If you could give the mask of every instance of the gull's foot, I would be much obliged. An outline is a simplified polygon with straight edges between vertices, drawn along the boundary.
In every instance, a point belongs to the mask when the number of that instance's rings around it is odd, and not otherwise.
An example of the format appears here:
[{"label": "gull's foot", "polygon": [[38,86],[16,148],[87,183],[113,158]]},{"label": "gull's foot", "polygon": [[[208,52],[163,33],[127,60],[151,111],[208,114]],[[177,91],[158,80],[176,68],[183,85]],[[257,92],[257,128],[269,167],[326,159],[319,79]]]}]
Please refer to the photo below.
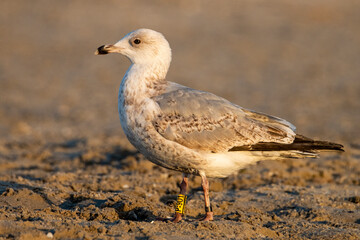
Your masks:
[{"label": "gull's foot", "polygon": [[205,217],[198,220],[199,221],[213,221],[213,212],[206,212],[206,216]]},{"label": "gull's foot", "polygon": [[176,211],[174,218],[173,218],[170,220],[171,222],[176,223],[180,222],[182,219],[182,214],[181,214],[177,212]]},{"label": "gull's foot", "polygon": [[165,218],[159,217],[155,220],[159,221],[170,222],[177,223],[181,221],[182,219],[182,214],[176,212],[174,217],[172,218]]}]

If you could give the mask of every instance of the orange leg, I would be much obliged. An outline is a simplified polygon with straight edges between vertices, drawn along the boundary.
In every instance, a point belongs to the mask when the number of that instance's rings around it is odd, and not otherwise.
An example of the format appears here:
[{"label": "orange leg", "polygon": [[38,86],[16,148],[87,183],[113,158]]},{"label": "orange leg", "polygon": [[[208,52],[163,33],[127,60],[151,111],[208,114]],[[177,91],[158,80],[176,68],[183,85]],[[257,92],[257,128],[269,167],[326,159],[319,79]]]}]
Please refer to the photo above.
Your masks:
[{"label": "orange leg", "polygon": [[202,219],[199,220],[204,221],[212,221],[213,219],[213,215],[212,208],[210,203],[209,192],[209,183],[207,179],[205,174],[200,174],[202,181],[202,186],[204,194],[205,208],[206,216]]},{"label": "orange leg", "polygon": [[[182,181],[180,185],[180,194],[185,195],[186,195],[188,184],[188,174],[184,174],[183,180]],[[175,212],[175,216],[174,217],[171,221],[175,223],[176,223],[182,220],[182,214],[178,212]]]}]

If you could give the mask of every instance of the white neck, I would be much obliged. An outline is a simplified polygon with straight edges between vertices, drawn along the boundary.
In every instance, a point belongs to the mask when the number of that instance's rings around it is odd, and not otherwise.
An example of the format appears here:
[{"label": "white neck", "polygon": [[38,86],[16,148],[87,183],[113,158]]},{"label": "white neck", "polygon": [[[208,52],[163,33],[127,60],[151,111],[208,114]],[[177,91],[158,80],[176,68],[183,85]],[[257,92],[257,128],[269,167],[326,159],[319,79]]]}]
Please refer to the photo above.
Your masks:
[{"label": "white neck", "polygon": [[155,80],[164,80],[168,71],[168,70],[170,63],[162,62],[161,61],[157,61],[150,64],[134,63],[130,66],[126,74],[128,78],[132,78],[132,80],[134,76],[136,79],[139,78]]}]

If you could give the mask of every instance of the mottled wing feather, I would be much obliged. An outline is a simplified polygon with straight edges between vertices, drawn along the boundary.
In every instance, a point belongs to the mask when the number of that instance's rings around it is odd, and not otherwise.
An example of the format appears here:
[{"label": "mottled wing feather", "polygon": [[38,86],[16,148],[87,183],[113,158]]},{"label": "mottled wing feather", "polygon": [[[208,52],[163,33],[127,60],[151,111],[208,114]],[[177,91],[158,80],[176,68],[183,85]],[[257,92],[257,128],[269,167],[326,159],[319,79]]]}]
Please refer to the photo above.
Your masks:
[{"label": "mottled wing feather", "polygon": [[177,84],[170,84],[166,92],[158,96],[153,98],[159,105],[161,112],[153,120],[153,124],[158,132],[165,138],[183,145],[192,149],[215,152],[224,152],[236,146],[240,146],[249,145],[261,142],[291,143],[294,138],[293,125],[281,119],[252,111],[246,110],[222,98],[210,93],[187,88]]}]

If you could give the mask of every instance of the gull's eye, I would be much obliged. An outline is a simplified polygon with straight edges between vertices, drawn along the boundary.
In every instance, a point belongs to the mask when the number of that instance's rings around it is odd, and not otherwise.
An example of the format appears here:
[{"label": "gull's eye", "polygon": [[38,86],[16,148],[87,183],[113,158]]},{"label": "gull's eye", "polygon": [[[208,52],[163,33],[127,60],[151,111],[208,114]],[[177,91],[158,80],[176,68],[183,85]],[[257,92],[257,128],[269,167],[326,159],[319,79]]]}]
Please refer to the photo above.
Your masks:
[{"label": "gull's eye", "polygon": [[141,43],[141,40],[140,39],[136,39],[133,41],[135,45],[136,43],[137,45]]}]

